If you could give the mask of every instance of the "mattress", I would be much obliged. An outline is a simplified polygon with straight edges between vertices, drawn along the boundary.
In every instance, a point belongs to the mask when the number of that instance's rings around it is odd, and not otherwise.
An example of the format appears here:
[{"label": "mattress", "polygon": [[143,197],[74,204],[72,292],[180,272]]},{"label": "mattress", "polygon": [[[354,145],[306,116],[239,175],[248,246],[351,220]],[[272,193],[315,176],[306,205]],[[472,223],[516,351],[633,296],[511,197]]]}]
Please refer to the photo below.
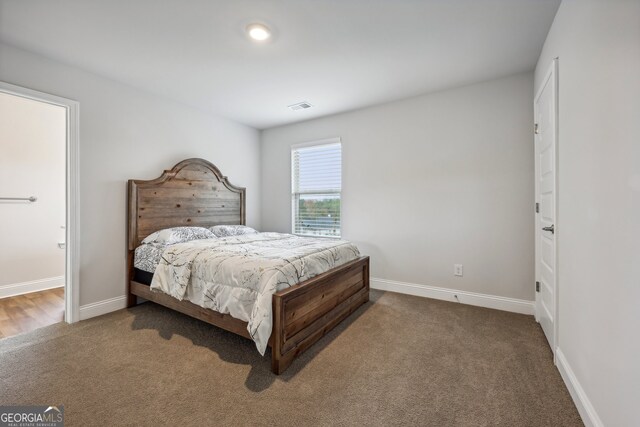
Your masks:
[{"label": "mattress", "polygon": [[148,272],[134,267],[134,269],[133,280],[137,282],[148,286],[151,284],[153,277],[153,273]]},{"label": "mattress", "polygon": [[213,239],[196,240],[164,247],[140,248],[135,250],[134,266],[140,273],[141,280],[147,279],[152,272],[151,290],[165,293],[179,300],[187,300],[195,304],[233,317],[248,323],[247,329],[260,353],[264,354],[272,329],[272,295],[276,292],[309,279],[355,259],[361,255],[353,243],[343,240],[323,238],[309,238],[279,233],[258,233],[254,234]]}]

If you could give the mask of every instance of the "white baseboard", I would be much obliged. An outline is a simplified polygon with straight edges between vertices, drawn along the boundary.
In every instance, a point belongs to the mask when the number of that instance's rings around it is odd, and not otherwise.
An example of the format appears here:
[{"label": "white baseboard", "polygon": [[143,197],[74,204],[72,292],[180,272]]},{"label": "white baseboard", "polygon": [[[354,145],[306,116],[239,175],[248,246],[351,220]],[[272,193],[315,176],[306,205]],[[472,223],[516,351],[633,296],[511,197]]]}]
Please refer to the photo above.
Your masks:
[{"label": "white baseboard", "polygon": [[126,308],[127,304],[127,296],[121,296],[97,302],[84,305],[80,307],[80,320],[84,320],[105,314],[125,308]]},{"label": "white baseboard", "polygon": [[602,422],[574,373],[560,348],[557,348],[556,355],[557,367],[565,383],[582,419],[586,427],[603,427],[603,422]]},{"label": "white baseboard", "polygon": [[534,301],[530,301],[470,292],[437,287],[394,281],[376,278],[370,278],[370,288],[406,294],[466,304],[524,314],[533,315],[535,310]]},{"label": "white baseboard", "polygon": [[59,277],[55,277],[19,283],[0,286],[0,298],[3,298],[20,295],[56,288],[63,287],[65,284],[65,279],[63,275]]}]

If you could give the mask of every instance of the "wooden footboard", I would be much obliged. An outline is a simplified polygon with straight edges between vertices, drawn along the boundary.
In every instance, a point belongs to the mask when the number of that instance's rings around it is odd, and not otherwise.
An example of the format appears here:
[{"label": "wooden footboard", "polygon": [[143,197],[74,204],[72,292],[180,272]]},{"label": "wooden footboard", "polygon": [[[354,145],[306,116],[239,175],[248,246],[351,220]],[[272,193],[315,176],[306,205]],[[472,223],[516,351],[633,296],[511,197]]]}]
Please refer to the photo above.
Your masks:
[{"label": "wooden footboard", "polygon": [[295,357],[307,349],[347,317],[360,306],[369,300],[369,257],[362,257],[337,268],[279,292],[273,295],[273,330],[271,338],[272,350],[272,371],[276,374],[280,374],[291,364]]},{"label": "wooden footboard", "polygon": [[[273,295],[273,329],[269,341],[272,351],[272,371],[276,374],[282,373],[298,355],[307,349],[347,317],[361,305],[369,300],[369,257],[362,257],[279,292]],[[138,296],[250,339],[247,329],[247,323],[234,318],[227,314],[221,314],[209,309],[203,308],[185,300],[181,301],[160,292],[152,292],[149,286],[130,280],[129,289],[133,301]]]}]

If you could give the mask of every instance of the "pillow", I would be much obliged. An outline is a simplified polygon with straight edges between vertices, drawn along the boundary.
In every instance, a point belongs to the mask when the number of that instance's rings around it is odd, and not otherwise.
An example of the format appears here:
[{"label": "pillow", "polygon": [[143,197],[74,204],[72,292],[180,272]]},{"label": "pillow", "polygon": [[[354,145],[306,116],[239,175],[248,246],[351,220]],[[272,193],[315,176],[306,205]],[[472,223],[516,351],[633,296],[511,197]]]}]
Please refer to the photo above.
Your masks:
[{"label": "pillow", "polygon": [[258,233],[258,231],[250,227],[242,225],[219,225],[208,228],[217,237],[222,237],[235,236],[249,234],[254,234]]},{"label": "pillow", "polygon": [[142,242],[144,244],[169,245],[200,239],[208,239],[217,237],[209,230],[202,227],[174,227],[161,230],[153,233],[146,237]]}]

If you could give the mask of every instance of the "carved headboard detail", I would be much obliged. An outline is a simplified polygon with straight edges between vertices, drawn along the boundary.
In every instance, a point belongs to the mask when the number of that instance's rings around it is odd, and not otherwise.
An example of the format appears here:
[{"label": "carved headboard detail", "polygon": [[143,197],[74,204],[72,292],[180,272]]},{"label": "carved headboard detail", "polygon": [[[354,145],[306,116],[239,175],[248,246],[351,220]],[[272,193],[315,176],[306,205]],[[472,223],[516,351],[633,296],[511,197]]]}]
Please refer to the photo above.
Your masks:
[{"label": "carved headboard detail", "polygon": [[203,159],[193,158],[182,161],[169,170],[165,170],[161,176],[152,180],[128,180],[128,250],[133,251],[144,238],[153,232],[169,227],[184,226],[196,226],[207,227],[228,224],[245,224],[245,200],[246,189],[232,185],[216,166]]}]

